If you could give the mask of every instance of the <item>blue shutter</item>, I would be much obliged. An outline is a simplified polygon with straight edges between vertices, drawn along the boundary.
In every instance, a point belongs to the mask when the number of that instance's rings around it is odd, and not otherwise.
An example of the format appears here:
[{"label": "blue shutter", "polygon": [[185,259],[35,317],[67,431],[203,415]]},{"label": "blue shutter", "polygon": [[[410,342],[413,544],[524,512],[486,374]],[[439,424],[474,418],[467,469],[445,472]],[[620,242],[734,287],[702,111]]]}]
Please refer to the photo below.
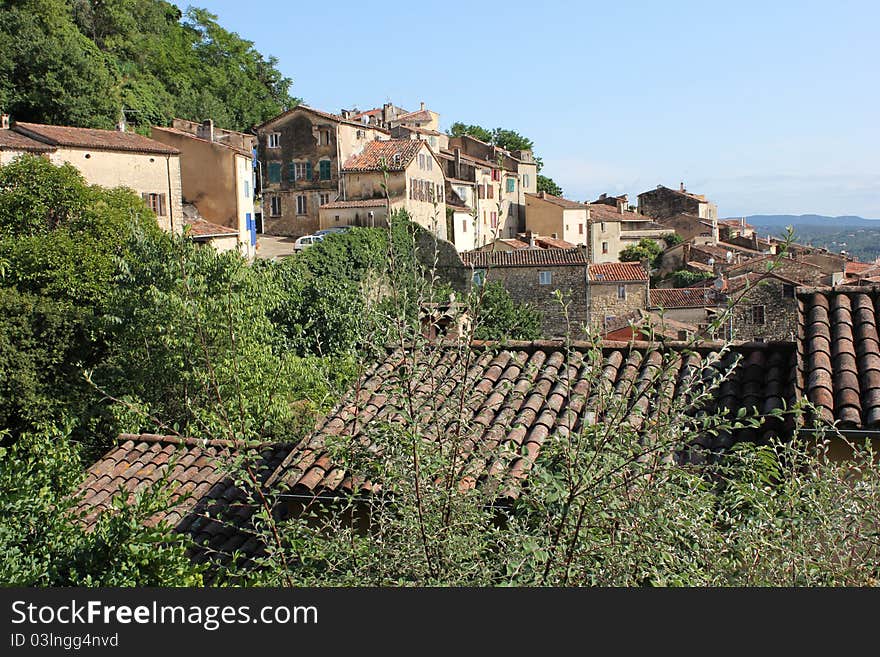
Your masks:
[{"label": "blue shutter", "polygon": [[305,165],[306,170],[305,179],[311,181],[312,179],[312,166],[311,162],[306,162]]}]

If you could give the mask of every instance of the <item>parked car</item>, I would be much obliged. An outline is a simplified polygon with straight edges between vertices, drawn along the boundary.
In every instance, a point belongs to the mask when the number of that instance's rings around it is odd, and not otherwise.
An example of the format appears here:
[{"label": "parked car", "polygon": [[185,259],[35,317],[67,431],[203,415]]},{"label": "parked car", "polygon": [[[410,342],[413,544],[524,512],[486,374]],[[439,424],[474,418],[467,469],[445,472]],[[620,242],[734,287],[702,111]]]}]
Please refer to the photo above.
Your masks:
[{"label": "parked car", "polygon": [[294,243],[294,253],[299,252],[312,245],[323,240],[324,236],[315,234],[313,235],[306,235],[298,238]]},{"label": "parked car", "polygon": [[315,236],[324,236],[335,233],[343,233],[351,230],[352,226],[338,226],[319,230],[314,233]]}]

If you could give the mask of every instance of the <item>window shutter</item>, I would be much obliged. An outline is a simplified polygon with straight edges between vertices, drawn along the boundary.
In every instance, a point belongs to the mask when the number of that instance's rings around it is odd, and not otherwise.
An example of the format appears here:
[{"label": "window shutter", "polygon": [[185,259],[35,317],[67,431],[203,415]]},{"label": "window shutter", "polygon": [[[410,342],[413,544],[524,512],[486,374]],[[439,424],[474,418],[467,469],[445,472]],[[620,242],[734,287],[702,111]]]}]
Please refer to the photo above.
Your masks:
[{"label": "window shutter", "polygon": [[281,163],[277,162],[272,162],[268,164],[269,183],[281,183]]},{"label": "window shutter", "polygon": [[296,165],[293,161],[288,164],[288,181],[293,183],[296,179]]},{"label": "window shutter", "polygon": [[161,216],[167,216],[166,209],[166,194],[162,193],[158,195],[158,204],[159,210],[158,214]]},{"label": "window shutter", "polygon": [[306,172],[305,176],[306,180],[312,181],[312,166],[311,162],[306,162],[305,165]]}]

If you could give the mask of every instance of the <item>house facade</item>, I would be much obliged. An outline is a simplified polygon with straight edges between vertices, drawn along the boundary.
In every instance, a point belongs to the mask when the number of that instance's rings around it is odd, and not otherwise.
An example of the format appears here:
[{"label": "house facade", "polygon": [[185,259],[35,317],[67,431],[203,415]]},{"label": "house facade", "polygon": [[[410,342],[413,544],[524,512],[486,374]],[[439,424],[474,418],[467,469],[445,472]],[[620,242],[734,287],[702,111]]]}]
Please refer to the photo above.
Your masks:
[{"label": "house facade", "polygon": [[216,129],[210,119],[201,124],[175,119],[171,127],[153,127],[151,135],[154,139],[177,149],[181,154],[181,175],[183,202],[194,205],[203,219],[211,224],[232,229],[238,234],[238,249],[245,256],[254,257],[256,244],[256,228],[254,202],[255,184],[253,150],[256,140],[253,136]]},{"label": "house facade", "polygon": [[656,189],[644,192],[638,195],[638,209],[641,214],[648,216],[658,221],[672,217],[682,213],[693,215],[708,221],[712,224],[712,232],[717,233],[718,218],[716,205],[712,203],[703,195],[699,195],[688,192],[685,187],[683,182],[678,190],[659,185]]},{"label": "house facade", "polygon": [[[388,201],[388,211],[405,210],[412,221],[422,226],[441,239],[446,239],[447,228],[445,198],[445,181],[442,164],[425,142],[417,140],[384,140],[370,142],[357,154],[349,158],[342,166],[341,179],[342,196],[338,202],[361,201]],[[322,212],[326,223],[330,216],[343,216],[336,210],[344,210],[332,204]],[[366,213],[377,212],[363,207]]]},{"label": "house facade", "polygon": [[673,231],[654,222],[650,218],[628,210],[619,202],[616,207],[603,203],[586,205],[587,238],[586,242],[591,261],[595,263],[619,262],[621,251],[637,244],[643,237],[660,242]]},{"label": "house facade", "polygon": [[616,263],[591,263],[587,269],[587,292],[588,324],[595,330],[602,332],[615,323],[619,317],[626,316],[634,311],[646,309],[648,304],[649,286],[649,274],[640,263]]},{"label": "house facade", "polygon": [[[14,132],[28,139],[18,151],[3,149],[5,159],[24,152],[38,152],[57,165],[68,163],[78,169],[88,183],[110,188],[125,187],[140,195],[157,216],[159,226],[165,231],[180,232],[183,228],[183,218],[180,151],[176,148],[135,133],[16,122],[9,132]],[[1,140],[10,145],[15,138],[8,134]]]},{"label": "house facade", "polygon": [[376,140],[389,139],[389,132],[380,126],[320,111],[304,105],[299,105],[257,127],[263,227],[266,234],[300,236],[312,233],[320,227],[320,207],[332,202],[351,198],[342,187],[342,166],[349,158],[363,150],[366,145]]},{"label": "house facade", "polygon": [[588,246],[588,236],[587,208],[584,204],[548,194],[544,191],[536,194],[525,193],[526,205],[526,230],[566,241],[575,245]]}]

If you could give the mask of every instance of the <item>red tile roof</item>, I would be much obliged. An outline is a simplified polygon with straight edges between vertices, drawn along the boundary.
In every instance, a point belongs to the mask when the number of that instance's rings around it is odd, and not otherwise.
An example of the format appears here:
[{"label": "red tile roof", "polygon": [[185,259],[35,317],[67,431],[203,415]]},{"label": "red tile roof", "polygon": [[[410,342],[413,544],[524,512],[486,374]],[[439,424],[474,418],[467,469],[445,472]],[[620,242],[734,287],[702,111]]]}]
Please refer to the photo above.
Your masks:
[{"label": "red tile roof", "polygon": [[386,199],[369,199],[365,200],[335,201],[320,206],[321,208],[326,209],[366,208],[379,207],[384,207],[388,204]]},{"label": "red tile roof", "polygon": [[418,140],[398,139],[391,140],[373,141],[366,144],[364,148],[360,153],[349,158],[342,167],[343,171],[380,171],[384,165],[390,171],[403,171],[426,143]]},{"label": "red tile roof", "polygon": [[564,240],[551,237],[541,236],[536,236],[535,241],[536,245],[543,248],[547,248],[568,249],[575,248],[577,245]]},{"label": "red tile roof", "polygon": [[649,307],[660,307],[668,309],[677,308],[696,308],[717,305],[713,299],[713,291],[708,287],[700,288],[651,289],[649,293]]},{"label": "red tile roof", "polygon": [[646,282],[650,279],[648,273],[640,263],[627,263],[612,262],[610,263],[591,264],[588,268],[588,278],[592,281],[625,282]]},{"label": "red tile roof", "polygon": [[583,210],[586,208],[585,204],[577,202],[567,199],[542,192],[537,194],[525,193],[526,197],[545,201],[566,209],[576,209]]},{"label": "red tile roof", "polygon": [[389,135],[389,131],[383,128],[358,121],[344,118],[340,115],[322,111],[303,104],[300,104],[270,119],[259,125],[254,127],[254,131],[259,131],[279,120],[299,111],[305,111],[333,122],[358,127],[364,129],[374,130]]},{"label": "red tile roof", "polygon": [[393,120],[399,122],[407,121],[405,122],[429,122],[433,120],[432,114],[427,110],[417,110],[417,111],[399,115]]},{"label": "red tile roof", "polygon": [[253,157],[252,151],[240,148],[218,141],[212,141],[205,139],[186,131],[171,127],[153,126],[151,129],[154,133],[158,131],[181,136],[190,139],[233,151],[249,158]]},{"label": "red tile roof", "polygon": [[805,397],[820,408],[820,417],[828,422],[837,421],[842,428],[879,430],[880,426],[880,325],[878,314],[880,307],[880,286],[848,288],[798,288],[799,314],[799,357]]},{"label": "red tile roof", "polygon": [[16,122],[14,130],[22,132],[28,136],[54,146],[61,147],[84,148],[88,149],[171,155],[179,154],[179,150],[157,141],[132,132],[123,132],[111,130],[105,130]]},{"label": "red tile roof", "polygon": [[823,275],[821,267],[810,263],[796,260],[786,257],[768,254],[749,259],[730,268],[728,272],[731,277],[741,273],[754,272],[763,273],[768,271],[772,268],[775,273],[803,284],[810,284],[815,285]]},{"label": "red tile roof", "polygon": [[586,266],[588,262],[586,250],[581,248],[563,249],[553,249],[528,248],[509,251],[472,251],[461,253],[460,255],[465,265],[479,268],[498,267],[578,266]]},{"label": "red tile roof", "polygon": [[151,487],[163,477],[167,476],[167,490],[170,496],[168,507],[151,518],[147,524],[167,523],[178,532],[189,535],[195,544],[190,553],[195,561],[206,561],[212,559],[228,560],[233,551],[240,550],[249,558],[263,554],[264,547],[253,530],[252,518],[256,509],[249,501],[248,491],[238,486],[230,472],[236,459],[248,458],[262,485],[294,447],[291,443],[245,445],[223,440],[207,441],[170,436],[122,434],[119,438],[119,444],[87,470],[85,480],[80,487],[79,510],[83,512],[86,526],[93,526],[100,512],[112,511],[112,501],[121,489],[126,496]]},{"label": "red tile roof", "polygon": [[0,132],[0,150],[8,151],[8,150],[29,152],[36,153],[42,153],[55,151],[56,147],[47,144],[33,139],[11,129],[2,129]]},{"label": "red tile roof", "polygon": [[623,221],[627,221],[652,222],[650,217],[626,210],[622,212],[616,208],[603,203],[591,203],[585,205],[589,210],[590,218],[595,221],[604,221],[608,222]]},{"label": "red tile roof", "polygon": [[187,232],[188,236],[194,239],[203,239],[213,237],[219,237],[238,236],[238,231],[232,228],[212,223],[202,219],[191,220],[185,223],[189,228]]}]

